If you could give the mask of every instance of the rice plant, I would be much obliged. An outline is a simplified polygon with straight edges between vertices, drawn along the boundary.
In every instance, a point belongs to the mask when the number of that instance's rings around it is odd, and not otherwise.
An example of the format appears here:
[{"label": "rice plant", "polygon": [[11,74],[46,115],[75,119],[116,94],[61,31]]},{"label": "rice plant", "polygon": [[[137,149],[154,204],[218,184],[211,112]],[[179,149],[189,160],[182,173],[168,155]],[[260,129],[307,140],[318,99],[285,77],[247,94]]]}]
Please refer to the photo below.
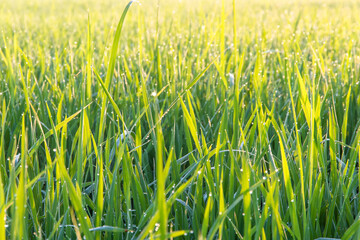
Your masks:
[{"label": "rice plant", "polygon": [[360,2],[356,0],[278,0],[208,0],[105,1],[85,0],[3,0],[0,7],[0,239],[276,239],[360,239],[360,174],[359,170],[360,144]]}]

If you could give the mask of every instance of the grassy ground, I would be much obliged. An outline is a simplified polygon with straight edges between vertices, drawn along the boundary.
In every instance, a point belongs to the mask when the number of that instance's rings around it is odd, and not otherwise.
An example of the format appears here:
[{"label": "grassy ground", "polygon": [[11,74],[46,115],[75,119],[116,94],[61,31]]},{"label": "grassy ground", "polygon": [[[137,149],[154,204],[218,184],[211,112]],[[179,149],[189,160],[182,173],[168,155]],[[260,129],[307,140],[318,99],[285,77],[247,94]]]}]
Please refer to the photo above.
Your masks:
[{"label": "grassy ground", "polygon": [[340,1],[323,0],[294,1],[196,0],[146,1],[126,6],[126,1],[4,0],[0,7],[0,239],[145,239],[165,238],[196,239],[313,239],[323,237],[360,239],[360,200],[359,196],[360,118],[360,2],[348,0]]}]

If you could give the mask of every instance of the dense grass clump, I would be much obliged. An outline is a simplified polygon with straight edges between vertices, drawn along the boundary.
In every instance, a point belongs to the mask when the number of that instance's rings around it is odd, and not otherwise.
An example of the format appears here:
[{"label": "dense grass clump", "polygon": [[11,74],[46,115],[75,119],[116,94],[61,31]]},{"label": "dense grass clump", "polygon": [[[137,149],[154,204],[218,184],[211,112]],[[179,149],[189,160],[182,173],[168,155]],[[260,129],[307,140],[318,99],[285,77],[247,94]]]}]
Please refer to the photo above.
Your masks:
[{"label": "dense grass clump", "polygon": [[360,3],[356,1],[315,0],[297,1],[194,0],[144,1],[140,4],[121,1],[2,0],[0,10],[0,239],[168,239],[306,239],[327,238],[360,239],[359,161],[360,153]]}]

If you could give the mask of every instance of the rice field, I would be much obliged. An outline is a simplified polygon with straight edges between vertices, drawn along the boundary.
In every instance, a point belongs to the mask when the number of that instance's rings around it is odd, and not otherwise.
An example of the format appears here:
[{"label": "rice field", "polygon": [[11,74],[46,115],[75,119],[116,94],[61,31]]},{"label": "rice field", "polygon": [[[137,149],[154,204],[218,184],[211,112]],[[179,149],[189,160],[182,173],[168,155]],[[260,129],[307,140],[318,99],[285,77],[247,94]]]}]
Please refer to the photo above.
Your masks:
[{"label": "rice field", "polygon": [[121,0],[29,0],[1,0],[0,8],[0,239],[292,239],[360,239],[360,84],[360,1],[350,0],[254,0],[144,0],[140,2]]}]

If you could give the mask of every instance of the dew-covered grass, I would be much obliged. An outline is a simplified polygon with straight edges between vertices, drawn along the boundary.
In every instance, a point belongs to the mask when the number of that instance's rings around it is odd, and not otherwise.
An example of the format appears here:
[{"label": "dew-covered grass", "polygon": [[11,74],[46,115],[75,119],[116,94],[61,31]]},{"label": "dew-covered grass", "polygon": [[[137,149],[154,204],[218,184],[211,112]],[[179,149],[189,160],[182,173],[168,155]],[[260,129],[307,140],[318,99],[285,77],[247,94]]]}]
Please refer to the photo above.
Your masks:
[{"label": "dew-covered grass", "polygon": [[80,0],[1,0],[0,8],[0,239],[308,239],[327,238],[360,239],[359,159],[360,155],[360,1],[306,0],[301,1],[271,0],[145,0],[141,2]]}]

